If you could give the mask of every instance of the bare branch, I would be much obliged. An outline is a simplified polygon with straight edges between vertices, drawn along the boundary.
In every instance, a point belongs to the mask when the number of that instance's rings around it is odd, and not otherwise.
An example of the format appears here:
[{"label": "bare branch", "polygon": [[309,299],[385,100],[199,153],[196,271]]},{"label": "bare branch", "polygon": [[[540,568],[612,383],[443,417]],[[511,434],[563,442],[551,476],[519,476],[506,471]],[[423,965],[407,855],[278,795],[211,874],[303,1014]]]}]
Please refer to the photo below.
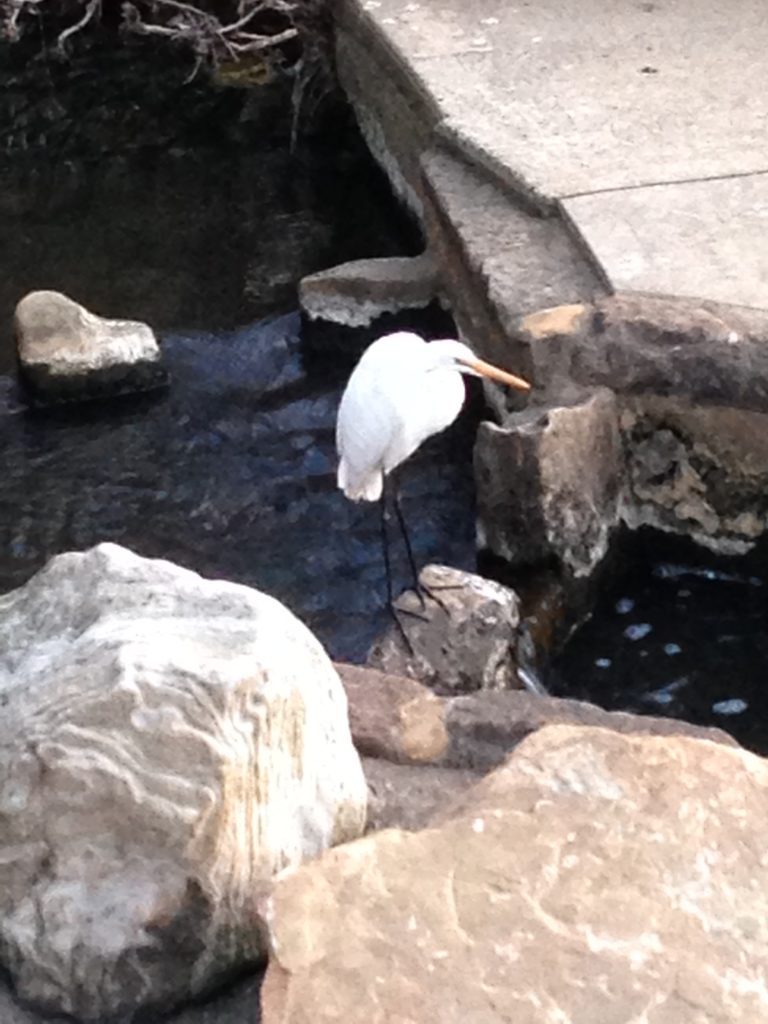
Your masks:
[{"label": "bare branch", "polygon": [[59,51],[64,52],[64,44],[66,39],[83,29],[94,16],[101,7],[101,0],[89,0],[86,10],[82,18],[78,22],[61,32],[57,41],[57,47]]},{"label": "bare branch", "polygon": [[251,42],[238,43],[232,42],[229,44],[236,53],[241,53],[258,52],[297,38],[298,34],[297,29],[288,29],[283,32],[272,36],[263,36],[247,35],[243,37]]}]

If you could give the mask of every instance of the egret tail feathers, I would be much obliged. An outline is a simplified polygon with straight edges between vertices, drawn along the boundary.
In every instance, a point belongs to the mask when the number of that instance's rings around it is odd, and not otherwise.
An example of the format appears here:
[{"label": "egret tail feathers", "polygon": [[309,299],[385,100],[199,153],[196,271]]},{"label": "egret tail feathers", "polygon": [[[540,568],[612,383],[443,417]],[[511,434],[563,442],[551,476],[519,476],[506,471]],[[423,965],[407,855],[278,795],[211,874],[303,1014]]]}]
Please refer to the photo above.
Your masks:
[{"label": "egret tail feathers", "polygon": [[346,497],[353,501],[376,501],[382,496],[383,482],[383,475],[381,470],[375,470],[361,477],[353,477],[346,462],[343,457],[339,464],[337,478],[338,487],[342,490]]}]

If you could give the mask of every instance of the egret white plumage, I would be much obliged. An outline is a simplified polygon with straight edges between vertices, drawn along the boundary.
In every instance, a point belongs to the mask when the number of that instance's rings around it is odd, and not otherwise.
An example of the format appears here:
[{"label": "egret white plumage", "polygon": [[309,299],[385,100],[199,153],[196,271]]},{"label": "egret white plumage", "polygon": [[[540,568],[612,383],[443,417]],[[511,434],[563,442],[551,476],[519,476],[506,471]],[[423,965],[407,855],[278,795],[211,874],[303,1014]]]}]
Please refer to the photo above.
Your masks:
[{"label": "egret white plumage", "polygon": [[[378,339],[365,351],[351,375],[342,397],[337,418],[338,486],[352,501],[382,501],[382,535],[389,604],[392,609],[393,594],[388,551],[386,492],[387,479],[426,439],[448,427],[458,416],[465,399],[465,386],[460,375],[485,377],[524,391],[531,389],[528,382],[482,360],[466,345],[456,340],[440,340],[429,342],[410,332],[397,332]],[[393,500],[417,590],[423,602],[422,592],[397,492],[394,488]]]}]

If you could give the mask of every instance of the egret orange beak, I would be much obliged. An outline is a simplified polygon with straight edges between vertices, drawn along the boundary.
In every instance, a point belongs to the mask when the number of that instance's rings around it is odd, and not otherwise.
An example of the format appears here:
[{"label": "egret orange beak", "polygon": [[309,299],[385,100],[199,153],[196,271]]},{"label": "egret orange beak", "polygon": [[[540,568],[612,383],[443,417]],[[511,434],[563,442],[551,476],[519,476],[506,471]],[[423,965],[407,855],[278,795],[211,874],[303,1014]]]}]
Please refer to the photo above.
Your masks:
[{"label": "egret orange beak", "polygon": [[532,385],[525,380],[482,360],[467,360],[465,364],[480,375],[515,388],[522,391],[530,391]]}]

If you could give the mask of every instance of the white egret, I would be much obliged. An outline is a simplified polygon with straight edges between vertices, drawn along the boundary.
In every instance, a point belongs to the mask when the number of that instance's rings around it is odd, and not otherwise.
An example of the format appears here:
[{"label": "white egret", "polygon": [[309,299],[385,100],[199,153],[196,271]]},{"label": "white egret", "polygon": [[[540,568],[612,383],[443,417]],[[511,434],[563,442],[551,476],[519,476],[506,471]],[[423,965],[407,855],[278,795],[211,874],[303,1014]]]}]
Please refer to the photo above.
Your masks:
[{"label": "white egret", "polygon": [[[386,485],[388,476],[428,438],[448,427],[457,417],[465,400],[465,386],[460,375],[485,377],[524,391],[531,389],[529,383],[480,359],[468,346],[456,340],[426,341],[414,333],[398,332],[380,338],[369,346],[353,371],[342,397],[337,418],[338,486],[351,501],[382,501],[382,538],[389,605],[394,614],[392,584],[388,551]],[[404,520],[395,487],[393,501],[418,593],[424,607],[424,600]]]}]

